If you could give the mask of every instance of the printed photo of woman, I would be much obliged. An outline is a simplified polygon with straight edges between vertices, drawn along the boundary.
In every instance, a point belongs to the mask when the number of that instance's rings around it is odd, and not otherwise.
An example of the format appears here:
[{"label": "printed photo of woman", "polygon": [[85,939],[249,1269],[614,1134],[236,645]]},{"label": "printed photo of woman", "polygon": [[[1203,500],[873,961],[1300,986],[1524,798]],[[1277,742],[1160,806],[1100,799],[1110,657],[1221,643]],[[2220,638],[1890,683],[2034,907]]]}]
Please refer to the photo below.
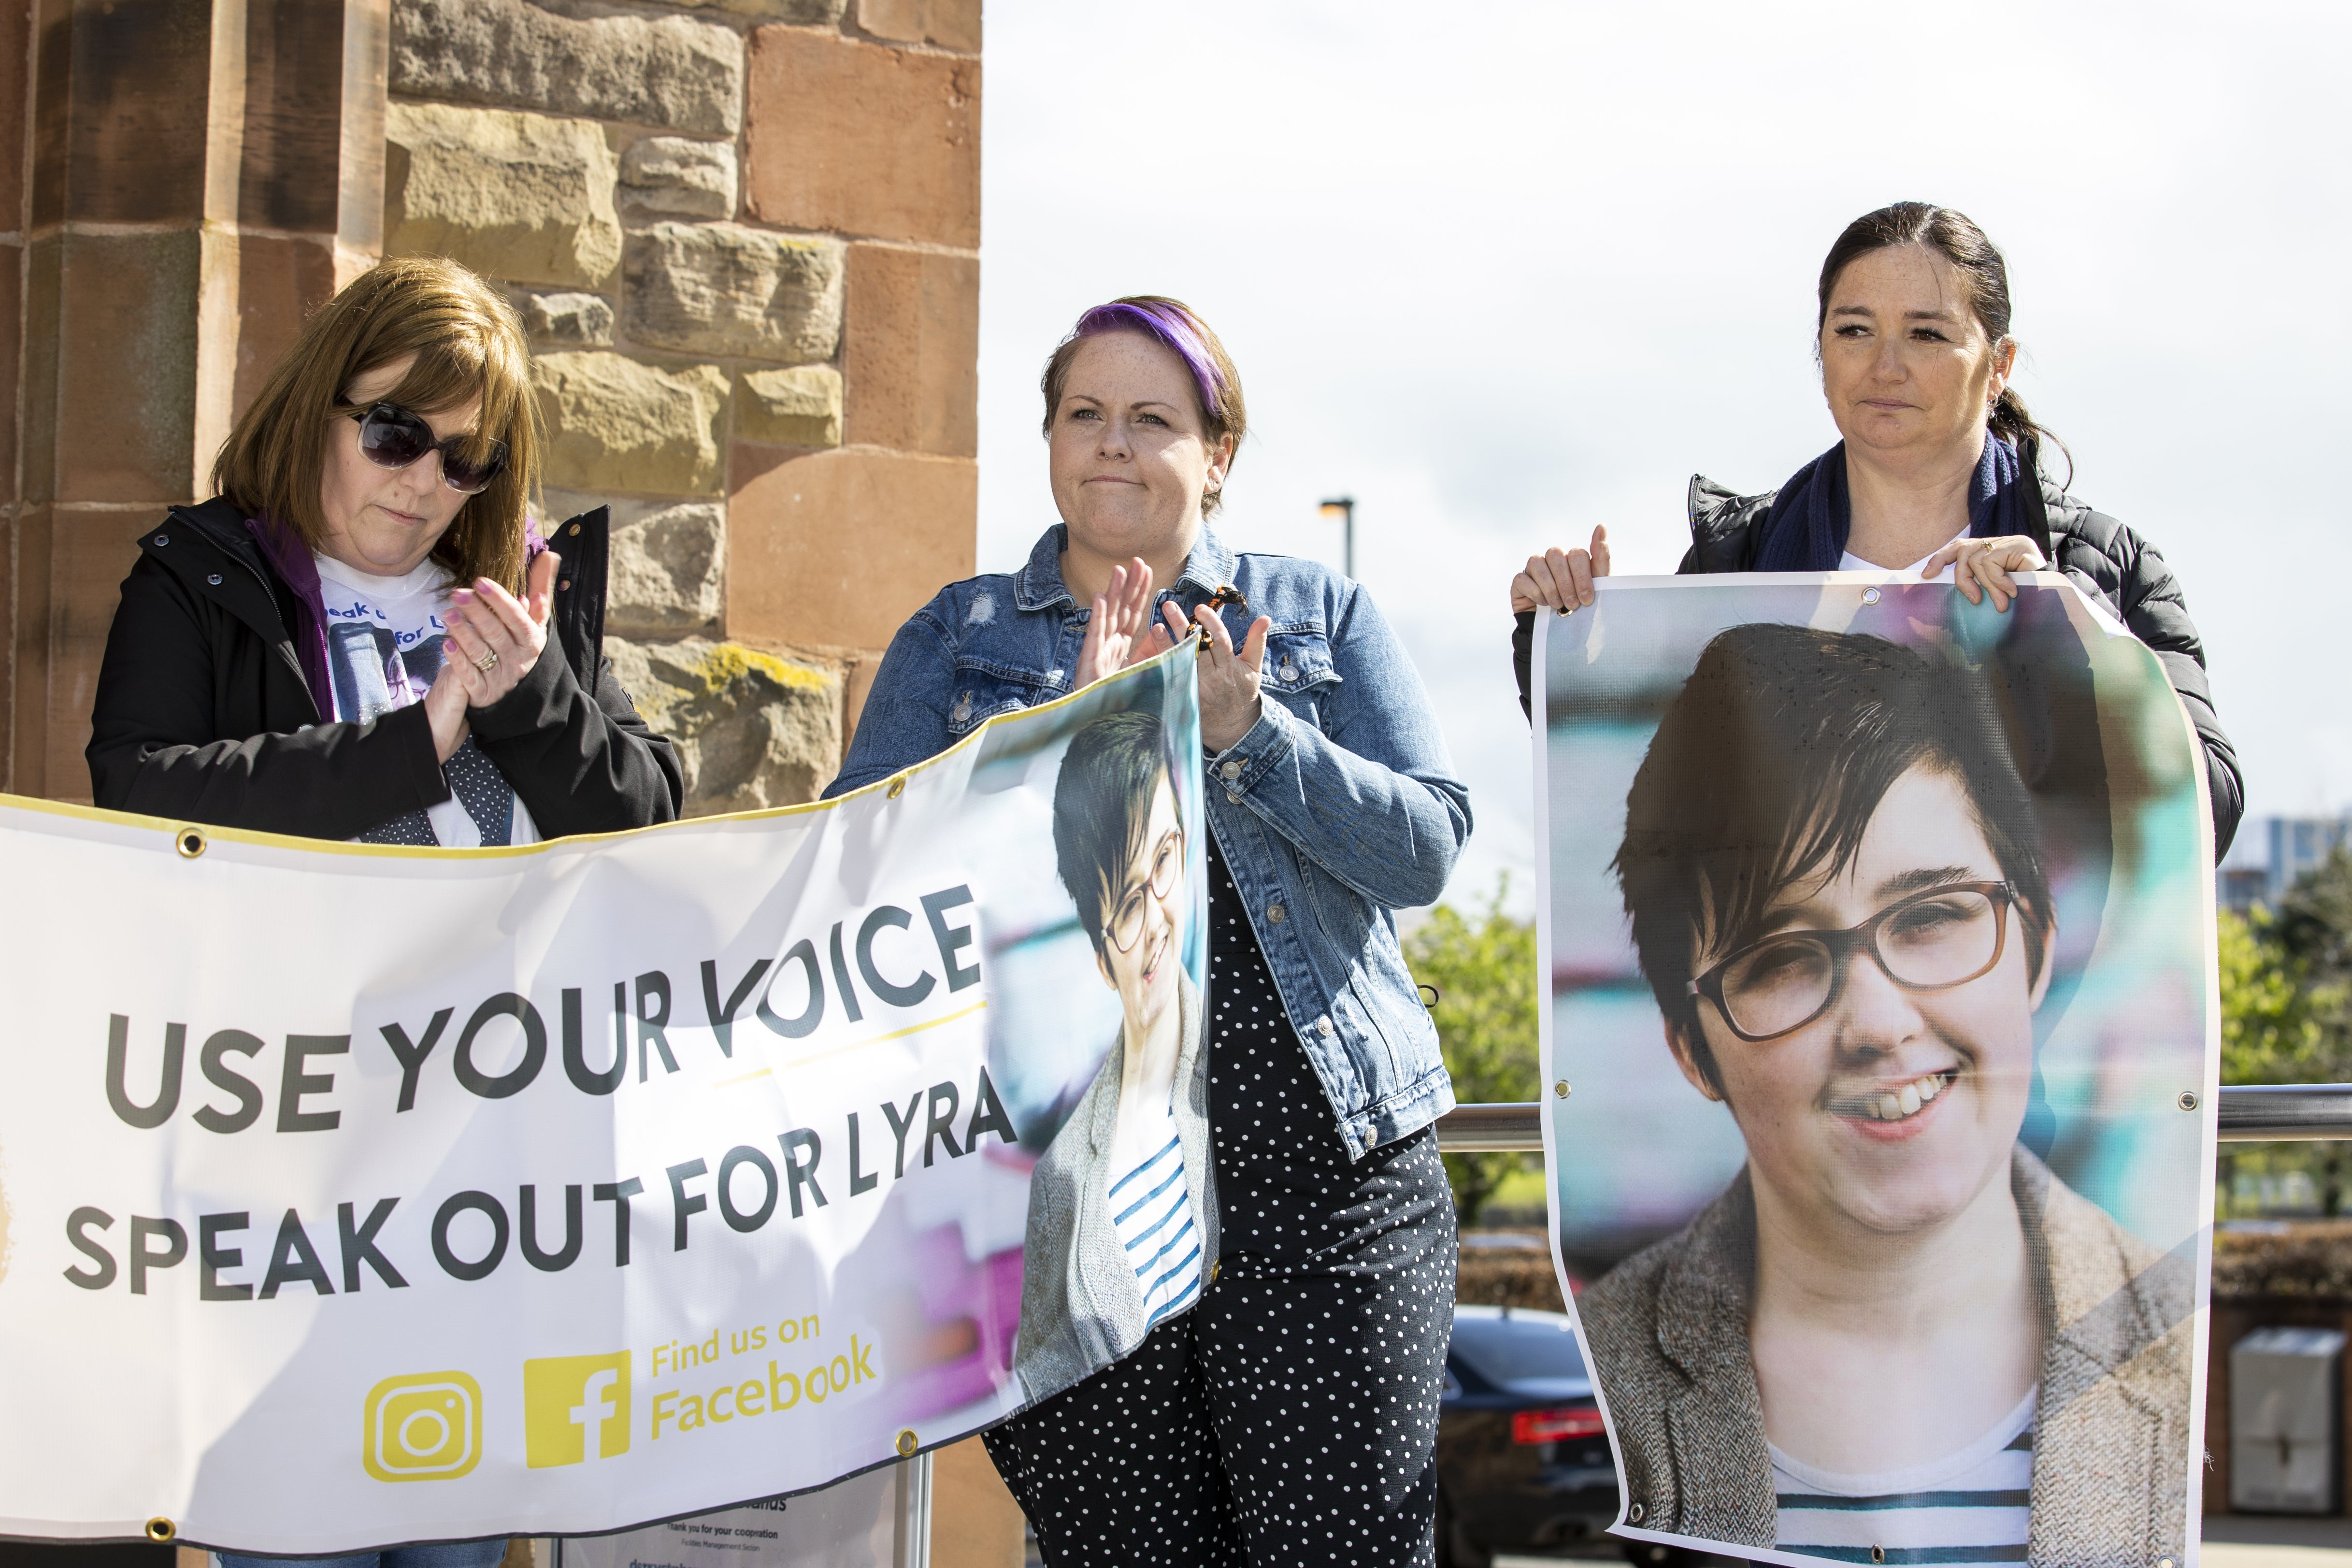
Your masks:
[{"label": "printed photo of woman", "polygon": [[1193,900],[1189,889],[1187,837],[1168,728],[1156,714],[1111,713],[1080,728],[1068,745],[1055,784],[1053,828],[1059,873],[1092,945],[1100,979],[1119,995],[1123,1022],[1100,1070],[1036,1166],[1031,1184],[1014,1371],[1033,1401],[1066,1388],[1133,1350],[1160,1321],[1193,1305],[1216,1247],[1217,1223],[1198,990],[1182,963]]},{"label": "printed photo of woman", "polygon": [[1690,1224],[1605,1273],[1576,1302],[1621,1451],[1629,1523],[1639,1529],[1829,1561],[2092,1564],[2185,1561],[2194,1268],[2138,1239],[2059,1179],[2020,1138],[2035,1089],[2036,1016],[2049,992],[2058,933],[2034,805],[1985,688],[1943,658],[1864,635],[1754,623],[1717,634],[1664,714],[1631,786],[1614,872],[1675,1064],[1696,1093],[1727,1107],[1745,1148],[1745,1168]]}]

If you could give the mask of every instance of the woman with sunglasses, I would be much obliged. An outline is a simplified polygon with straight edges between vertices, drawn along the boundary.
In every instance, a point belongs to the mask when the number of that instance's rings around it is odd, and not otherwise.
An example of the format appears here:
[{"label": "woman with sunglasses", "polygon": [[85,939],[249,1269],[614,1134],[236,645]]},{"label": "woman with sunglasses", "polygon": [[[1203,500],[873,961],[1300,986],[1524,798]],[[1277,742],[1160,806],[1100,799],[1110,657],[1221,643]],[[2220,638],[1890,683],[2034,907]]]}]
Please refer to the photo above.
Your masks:
[{"label": "woman with sunglasses", "polygon": [[1663,1016],[1666,1046],[1693,1089],[1727,1108],[1746,1146],[1746,1169],[1687,1227],[1605,1274],[1577,1300],[1625,1468],[1628,1520],[1644,1530],[1848,1562],[2028,1562],[2049,1566],[2185,1559],[2192,1279],[2054,1176],[2020,1140],[2032,1092],[2037,1013],[2051,985],[2055,928],[2032,796],[1968,678],[1917,652],[1867,636],[1755,624],[1717,635],[1664,716],[1627,796],[1625,833],[1615,862],[1641,966]]},{"label": "woman with sunglasses", "polygon": [[380,263],[320,309],[235,426],[214,468],[215,500],[177,509],[142,540],[107,641],[87,753],[98,805],[176,819],[331,839],[470,848],[647,826],[678,815],[683,776],[669,742],[650,732],[602,656],[607,512],[598,508],[540,539],[525,511],[537,480],[537,421],[520,325],[501,295],[455,262],[424,257]]},{"label": "woman with sunglasses", "polygon": [[1200,1289],[1155,1323],[1139,1305],[1105,1321],[1104,1357],[1023,1383],[1034,1404],[986,1435],[991,1457],[1032,1522],[1049,1564],[1426,1564],[1437,1494],[1433,1454],[1457,1263],[1453,1205],[1431,1123],[1454,1103],[1434,1029],[1401,956],[1392,911],[1437,900],[1470,829],[1470,813],[1420,679],[1364,587],[1311,562],[1230,549],[1208,526],[1246,425],[1239,375],[1213,331],[1179,301],[1141,295],[1091,309],[1049,359],[1043,380],[1050,490],[1058,516],[1018,574],[983,575],[945,587],[892,640],[830,795],[874,784],[947,750],[992,716],[1062,697],[1129,663],[1197,637],[1201,749],[1176,763],[1203,787],[1210,965],[1201,1047],[1210,1065],[1211,1170],[1202,1173]]},{"label": "woman with sunglasses", "polygon": [[[1905,201],[1854,219],[1832,246],[1818,278],[1816,352],[1823,393],[1841,440],[1774,490],[1743,496],[1694,474],[1686,500],[1691,540],[1679,574],[1887,570],[1953,584],[1971,601],[2008,609],[2016,572],[2055,569],[2156,652],[2199,735],[2206,758],[2216,861],[2229,849],[2244,807],[2240,763],[2218,720],[2200,638],[2174,572],[2148,541],[2042,476],[2041,450],[2055,441],[2032,416],[2011,383],[2017,350],[2006,261],[1979,227],[1954,209]],[[1596,529],[1588,546],[1531,556],[1511,583],[1514,659],[1523,707],[1528,699],[1534,611],[1540,606],[1564,612],[1594,603],[1593,579],[1611,571],[1606,529]]]}]

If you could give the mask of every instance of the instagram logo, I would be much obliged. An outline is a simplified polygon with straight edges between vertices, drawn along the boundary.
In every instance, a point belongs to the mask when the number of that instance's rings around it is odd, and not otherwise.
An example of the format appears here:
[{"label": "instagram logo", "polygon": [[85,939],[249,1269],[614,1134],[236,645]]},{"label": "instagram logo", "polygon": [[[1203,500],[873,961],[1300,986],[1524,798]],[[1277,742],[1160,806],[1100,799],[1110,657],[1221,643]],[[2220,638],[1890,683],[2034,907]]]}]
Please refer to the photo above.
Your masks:
[{"label": "instagram logo", "polygon": [[370,1477],[386,1482],[456,1479],[472,1470],[481,1455],[481,1392],[472,1376],[455,1371],[392,1377],[380,1382],[369,1392],[364,1404],[363,1465]]}]

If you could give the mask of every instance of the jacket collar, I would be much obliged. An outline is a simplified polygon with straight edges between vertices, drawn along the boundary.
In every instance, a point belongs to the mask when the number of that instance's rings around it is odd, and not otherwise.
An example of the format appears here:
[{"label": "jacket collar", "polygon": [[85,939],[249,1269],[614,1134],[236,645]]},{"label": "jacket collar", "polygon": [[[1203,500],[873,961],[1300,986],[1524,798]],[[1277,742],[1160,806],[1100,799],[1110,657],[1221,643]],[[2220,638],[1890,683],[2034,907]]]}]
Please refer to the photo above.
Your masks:
[{"label": "jacket collar", "polygon": [[[1043,611],[1063,605],[1076,606],[1076,600],[1061,577],[1060,558],[1066,547],[1066,525],[1057,523],[1042,534],[1026,563],[1015,576],[1015,597],[1018,607],[1024,612]],[[1172,590],[1181,594],[1188,586],[1205,594],[1232,584],[1236,557],[1205,523]]]}]

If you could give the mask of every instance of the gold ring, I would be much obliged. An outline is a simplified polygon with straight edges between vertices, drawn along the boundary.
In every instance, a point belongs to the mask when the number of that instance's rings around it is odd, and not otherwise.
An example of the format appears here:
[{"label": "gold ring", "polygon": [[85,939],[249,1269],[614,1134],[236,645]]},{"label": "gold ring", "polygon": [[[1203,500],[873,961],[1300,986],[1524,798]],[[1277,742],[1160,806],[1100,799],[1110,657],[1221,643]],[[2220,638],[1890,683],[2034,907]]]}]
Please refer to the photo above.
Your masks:
[{"label": "gold ring", "polygon": [[478,669],[485,673],[492,669],[499,661],[499,657],[494,650],[486,650],[482,657],[472,661]]}]

